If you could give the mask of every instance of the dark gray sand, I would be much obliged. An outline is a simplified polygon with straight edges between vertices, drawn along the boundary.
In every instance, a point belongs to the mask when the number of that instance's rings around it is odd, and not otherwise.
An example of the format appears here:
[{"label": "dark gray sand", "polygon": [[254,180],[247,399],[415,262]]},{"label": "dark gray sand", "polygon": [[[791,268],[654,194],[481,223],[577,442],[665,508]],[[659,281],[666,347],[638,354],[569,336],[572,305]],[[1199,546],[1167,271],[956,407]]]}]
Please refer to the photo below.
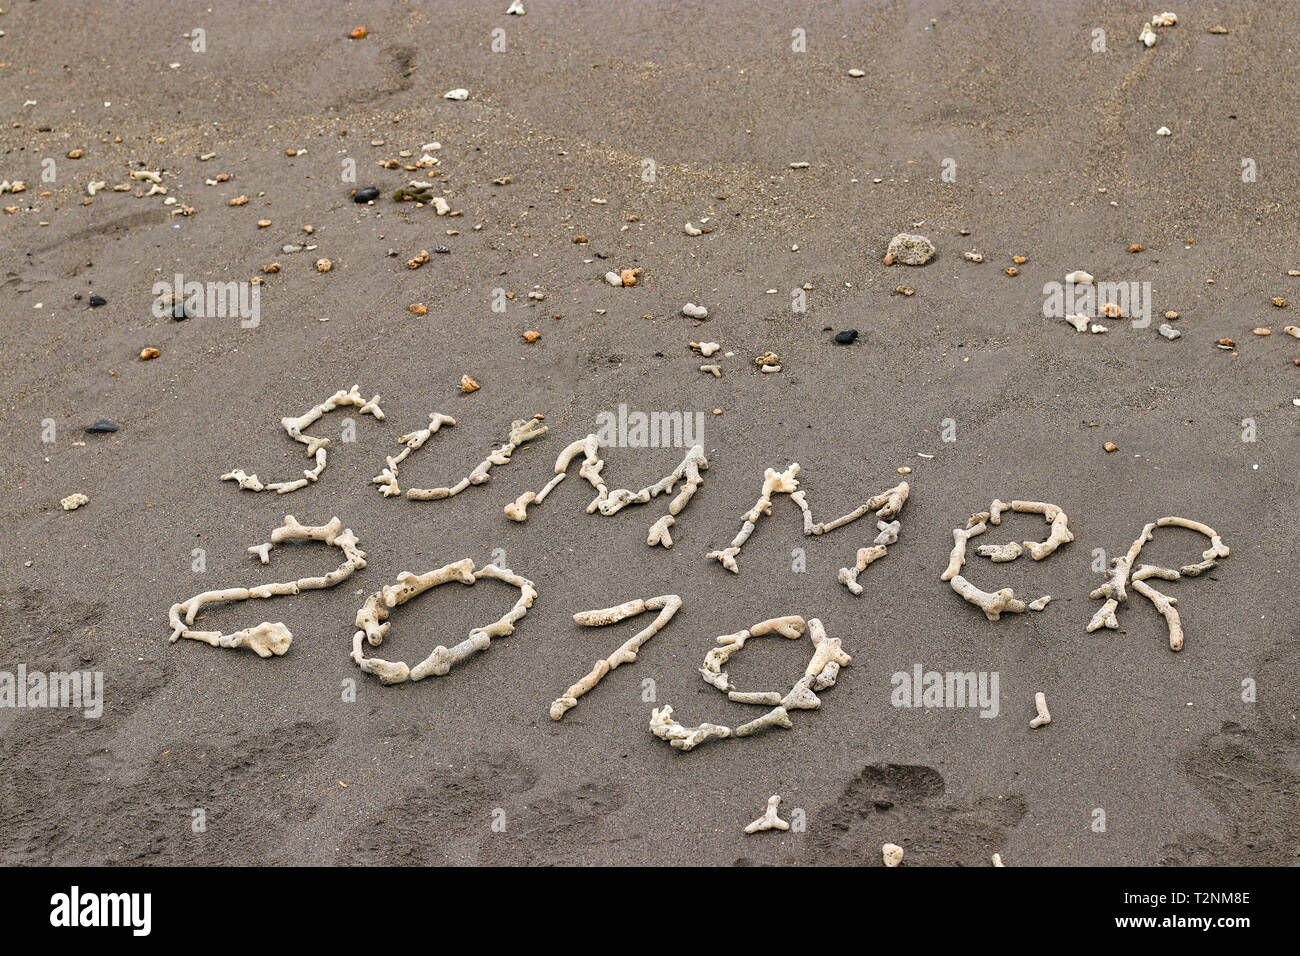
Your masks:
[{"label": "dark gray sand", "polygon": [[[878,864],[883,841],[904,846],[907,865],[1158,864],[1295,864],[1297,849],[1297,562],[1300,342],[1281,331],[1299,315],[1294,3],[1176,4],[1179,21],[1149,50],[1136,41],[1151,3],[938,4],[575,3],[528,0],[523,18],[494,3],[324,5],[10,2],[0,20],[0,179],[26,181],[0,217],[3,527],[0,669],[102,671],[106,709],[97,720],[66,709],[0,709],[0,863]],[[397,577],[498,550],[540,593],[517,632],[442,678],[385,688],[349,661],[353,616],[366,595]],[[761,711],[728,702],[695,673],[714,637],[783,613],[820,617],[854,658],[818,711],[794,713],[794,728],[679,753],[650,735],[643,681],[685,721],[739,724]],[[547,481],[557,452],[622,402],[634,410],[704,412],[709,472],[665,552],[644,542],[666,499],[607,518],[583,513],[592,493],[575,471],[523,525],[505,519],[502,506]],[[323,573],[339,561],[321,545],[277,547],[267,569],[246,553],[289,513],[313,524],[338,516],[359,535],[370,565],[334,590],[208,609],[199,627],[230,630],[283,620],[295,641],[278,659],[168,639],[167,607],[201,590]],[[1233,550],[1209,575],[1159,586],[1179,598],[1187,646],[1175,655],[1152,603],[1134,593],[1114,630],[1087,634],[1095,548],[1121,554],[1146,523],[1168,513],[1206,521]],[[939,580],[957,527],[994,497],[1050,500],[1067,510],[1076,540],[1041,563],[988,564],[973,545],[1045,536],[1040,517],[1020,514],[973,543],[967,573],[980,587],[1055,596],[1047,610],[989,622]],[[849,595],[835,574],[876,533],[869,518],[822,538],[802,538],[797,506],[779,495],[731,574],[703,555],[730,542],[769,468],[795,462],[818,519],[841,515],[912,468],[900,540]],[[381,396],[386,421],[356,418],[356,444],[334,443],[320,483],[286,496],[245,492],[217,477],[237,465],[273,481],[311,464],[277,424],[353,383]],[[398,611],[380,655],[413,662],[505,612],[516,592],[493,582],[440,588]],[[369,479],[435,409],[458,419],[402,466],[403,485],[450,484],[506,436],[511,420],[542,413],[551,432],[450,502],[383,499]],[[1089,335],[1042,315],[1043,287],[1075,269],[1152,287],[1153,325]],[[686,604],[671,624],[556,724],[548,703],[649,618],[593,631],[572,624],[573,612],[674,591]],[[154,318],[156,280],[247,281],[270,262],[256,329],[231,318]],[[998,672],[1001,712],[890,706],[892,673],[925,670]],[[808,660],[808,639],[755,641],[730,669],[745,687],[787,686]],[[437,140],[435,188],[461,217],[390,200],[416,173],[377,165]],[[639,488],[672,470],[683,449],[605,449],[609,486]],[[922,268],[881,265],[890,236],[928,234],[939,255]],[[772,793],[807,820],[806,831],[742,835]],[[1142,558],[1176,567],[1197,560],[1204,538],[1167,529]],[[111,191],[136,168],[161,170],[166,197]],[[721,342],[723,378],[701,374],[689,341]],[[1054,722],[1031,731],[1034,692],[1045,691]],[[640,267],[635,288],[610,288],[602,274]],[[1156,334],[1165,310],[1180,312],[1178,342]],[[775,350],[784,371],[761,375],[753,357]],[[352,203],[348,191],[373,184],[382,194],[371,206]],[[343,411],[309,431],[338,439]],[[861,332],[855,345],[835,346],[826,328]],[[710,309],[701,325],[679,314],[688,300]],[[791,291],[809,284],[806,313],[791,312]],[[75,491],[92,500],[70,513],[58,501]],[[491,311],[494,288],[513,294],[504,313]],[[447,245],[416,271],[405,260]],[[83,434],[100,417],[119,432]]]}]

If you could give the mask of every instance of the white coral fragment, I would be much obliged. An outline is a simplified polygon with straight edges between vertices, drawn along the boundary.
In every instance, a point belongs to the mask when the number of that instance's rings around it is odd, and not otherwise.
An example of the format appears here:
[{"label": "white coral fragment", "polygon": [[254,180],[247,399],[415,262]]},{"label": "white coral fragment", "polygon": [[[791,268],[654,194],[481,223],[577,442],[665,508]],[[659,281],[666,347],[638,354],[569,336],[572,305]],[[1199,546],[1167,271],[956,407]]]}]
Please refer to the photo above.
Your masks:
[{"label": "white coral fragment", "polygon": [[206,591],[171,606],[168,617],[172,631],[169,641],[174,642],[183,637],[204,642],[216,647],[236,648],[247,647],[262,657],[283,655],[289,648],[293,636],[282,622],[266,622],[229,635],[216,631],[197,631],[190,628],[200,610],[207,604],[297,594],[304,590],[330,588],[340,583],[357,570],[366,566],[365,555],[351,529],[343,529],[340,519],[334,517],[322,527],[301,525],[293,515],[285,515],[283,526],[273,529],[270,542],[249,548],[264,564],[269,562],[269,549],[285,540],[305,540],[320,541],[343,552],[345,560],[337,569],[325,575],[301,578],[295,581],[259,584],[249,588],[238,587]]},{"label": "white coral fragment", "polygon": [[[396,584],[387,586],[369,596],[357,613],[355,623],[359,629],[354,634],[351,658],[364,672],[376,676],[386,685],[419,680],[429,676],[444,676],[455,665],[488,648],[492,639],[509,636],[534,602],[537,592],[532,582],[510,570],[491,564],[476,569],[472,559],[466,558],[419,575],[403,572],[398,575]],[[469,587],[484,578],[493,578],[518,588],[521,594],[509,612],[485,627],[472,629],[467,638],[450,648],[440,645],[421,662],[412,667],[404,663],[365,657],[362,648],[363,639],[372,646],[381,644],[389,629],[389,611],[432,588],[455,580]]]},{"label": "white coral fragment", "polygon": [[[414,488],[406,490],[406,497],[410,500],[441,500],[453,497],[472,485],[486,484],[490,479],[490,470],[495,465],[505,465],[509,463],[515,450],[524,443],[545,434],[549,429],[536,418],[526,420],[517,420],[513,422],[507,439],[500,449],[493,452],[453,486],[426,489]],[[393,465],[405,456],[405,451],[402,456],[391,460],[388,471],[392,472],[395,484],[395,469]],[[454,425],[454,421],[445,416],[440,416],[436,416]],[[382,474],[373,481],[378,482],[386,476]]]},{"label": "white coral fragment", "polygon": [[318,480],[327,465],[326,449],[331,440],[306,435],[302,432],[327,413],[341,407],[358,407],[360,414],[369,414],[381,421],[384,415],[379,405],[380,396],[376,395],[367,401],[361,395],[356,384],[349,390],[341,390],[300,416],[281,418],[281,425],[292,439],[307,446],[306,455],[314,460],[315,468],[304,471],[302,478],[263,484],[256,474],[248,475],[239,467],[221,476],[222,481],[236,481],[241,489],[256,492],[268,490],[283,494],[292,492]]},{"label": "white coral fragment", "polygon": [[745,827],[743,831],[747,834],[770,830],[788,831],[790,827],[789,823],[779,817],[778,811],[781,801],[780,795],[772,795],[767,802],[766,809],[762,816]]},{"label": "white coral fragment", "polygon": [[612,608],[575,613],[572,619],[579,625],[591,627],[605,626],[651,610],[660,611],[654,621],[629,639],[606,658],[597,661],[590,672],[570,687],[551,704],[549,712],[551,719],[557,721],[569,710],[577,705],[578,699],[593,689],[606,674],[623,664],[636,662],[639,649],[669,622],[683,604],[679,595],[669,594],[643,600],[637,599]]},{"label": "white coral fragment", "polygon": [[731,736],[731,730],[724,726],[705,723],[693,728],[686,727],[674,720],[672,707],[666,704],[661,708],[653,709],[650,720],[650,729],[654,736],[666,741],[674,748],[684,752],[689,751],[711,738],[726,738]]},{"label": "white coral fragment", "polygon": [[1041,692],[1037,692],[1034,697],[1037,714],[1030,722],[1031,728],[1037,728],[1050,723],[1052,719],[1047,707],[1045,694]]}]

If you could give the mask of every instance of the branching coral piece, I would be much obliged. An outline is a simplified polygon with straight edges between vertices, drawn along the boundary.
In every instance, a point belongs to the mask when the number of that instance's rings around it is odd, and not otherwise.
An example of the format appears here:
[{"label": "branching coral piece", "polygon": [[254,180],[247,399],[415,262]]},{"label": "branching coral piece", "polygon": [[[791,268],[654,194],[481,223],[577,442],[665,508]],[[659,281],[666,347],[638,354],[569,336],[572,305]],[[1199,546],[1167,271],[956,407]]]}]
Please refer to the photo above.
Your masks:
[{"label": "branching coral piece", "polygon": [[[747,639],[774,633],[789,639],[798,639],[804,634],[806,624],[802,617],[794,615],[781,618],[768,619],[734,634],[722,635],[715,639],[719,646],[708,651],[700,672],[706,682],[724,692],[731,692],[736,690],[723,669],[730,658],[743,648]],[[781,700],[777,694],[777,704]]]},{"label": "branching coral piece", "polygon": [[1051,723],[1052,718],[1048,710],[1045,695],[1042,691],[1035,694],[1035,704],[1037,716],[1030,721],[1031,728],[1035,728]]},{"label": "branching coral piece", "polygon": [[808,621],[809,634],[814,645],[814,654],[805,671],[805,676],[821,683],[820,687],[814,685],[814,689],[822,689],[833,685],[840,668],[851,663],[851,657],[843,651],[841,639],[827,637],[824,627],[819,619],[813,618]]},{"label": "branching coral piece", "polygon": [[841,526],[869,511],[875,511],[878,533],[871,546],[857,549],[855,566],[838,569],[838,578],[854,595],[861,595],[864,591],[856,579],[873,562],[886,555],[888,547],[897,542],[902,525],[898,520],[888,521],[900,512],[907,500],[910,492],[910,485],[904,481],[878,495],[872,497],[856,510],[827,524],[812,524],[810,511],[804,505],[801,492],[792,495],[804,510],[805,524],[805,533],[820,534]]},{"label": "branching coral piece", "polygon": [[961,575],[955,575],[949,582],[952,589],[970,603],[980,607],[989,621],[998,621],[1002,613],[1023,613],[1028,605],[1014,597],[1013,588],[1004,588],[994,592],[986,592],[976,587]]},{"label": "branching coral piece", "polygon": [[490,470],[493,465],[504,465],[509,463],[513,453],[519,445],[545,434],[549,430],[536,419],[514,421],[507,440],[501,448],[493,452],[467,475],[454,485],[449,487],[426,489],[408,489],[405,496],[411,500],[439,500],[455,496],[470,486],[484,484],[490,480]]},{"label": "branching coral piece", "polygon": [[1184,641],[1180,615],[1174,607],[1177,603],[1177,599],[1166,595],[1145,583],[1147,578],[1156,577],[1168,580],[1179,580],[1181,576],[1179,572],[1144,564],[1131,574],[1131,582],[1134,589],[1152,601],[1158,612],[1165,618],[1168,628],[1170,650],[1176,652],[1182,649]]},{"label": "branching coral piece", "polygon": [[323,526],[306,526],[299,523],[293,515],[285,515],[283,526],[272,530],[271,542],[249,548],[264,564],[269,562],[269,549],[285,540],[315,540],[340,549],[346,559],[337,569],[323,576],[303,578],[293,582],[267,583],[248,588],[230,588],[205,591],[170,607],[169,620],[172,630],[170,641],[175,642],[181,637],[202,641],[215,647],[250,648],[262,658],[283,655],[291,644],[292,634],[284,624],[267,622],[227,635],[217,631],[196,631],[190,629],[199,611],[207,604],[297,594],[304,590],[334,587],[357,570],[366,566],[365,555],[351,529],[344,529],[337,516]]},{"label": "branching coral piece", "polygon": [[307,446],[307,456],[315,460],[315,468],[303,472],[304,478],[263,484],[256,474],[250,475],[237,468],[221,476],[222,481],[236,481],[241,489],[257,492],[269,490],[282,494],[294,491],[318,480],[325,468],[327,459],[325,450],[331,440],[303,434],[303,430],[311,426],[325,414],[338,408],[351,406],[360,408],[359,414],[369,414],[381,421],[384,415],[379,405],[380,396],[376,395],[368,401],[361,397],[359,386],[355,385],[348,391],[341,390],[300,416],[281,418],[281,425],[292,439]]},{"label": "branching coral piece", "polygon": [[[959,595],[982,610],[989,621],[998,621],[1002,613],[1022,613],[1026,611],[1043,611],[1052,598],[1048,594],[1028,603],[1016,598],[1011,587],[989,592],[979,589],[959,573],[966,562],[966,553],[969,539],[985,532],[989,525],[1000,525],[1003,514],[1008,511],[1042,514],[1052,527],[1048,538],[1045,542],[1022,542],[1036,562],[1055,552],[1060,545],[1075,540],[1068,528],[1068,517],[1058,505],[1042,502],[1014,500],[1009,503],[994,499],[989,510],[975,513],[969,518],[965,529],[953,529],[954,544],[947,567],[941,575]],[[986,545],[978,548],[977,553],[996,562],[1013,561],[1023,553],[1022,546],[1014,542],[999,545]]]},{"label": "branching coral piece", "polygon": [[741,548],[752,533],[759,518],[764,515],[771,516],[772,495],[778,493],[792,494],[798,490],[797,476],[800,469],[799,463],[791,463],[785,472],[778,472],[770,468],[766,469],[760,496],[753,507],[742,517],[742,527],[728,547],[721,550],[708,553],[706,558],[720,561],[731,573],[740,573],[735,559],[739,556]]},{"label": "branching coral piece", "polygon": [[1074,534],[1068,530],[1068,516],[1056,505],[1039,502],[1015,501],[1011,503],[1012,510],[1023,513],[1042,513],[1051,526],[1051,530],[1047,539],[1040,543],[1026,541],[1022,543],[1036,562],[1055,552],[1059,546],[1074,541]]},{"label": "branching coral piece", "polygon": [[390,497],[402,494],[397,479],[399,465],[414,451],[418,449],[434,434],[438,432],[443,425],[456,426],[454,418],[437,412],[429,414],[430,426],[398,437],[398,442],[405,446],[399,455],[386,458],[386,465],[381,474],[372,479],[372,483],[380,485],[383,496]]},{"label": "branching coral piece", "polygon": [[[377,676],[383,684],[396,684],[407,680],[418,681],[430,675],[442,676],[448,673],[451,667],[488,648],[492,639],[511,635],[517,623],[532,605],[537,593],[532,582],[513,572],[490,564],[476,570],[472,559],[466,558],[420,575],[402,572],[394,585],[389,585],[371,595],[356,614],[355,623],[359,630],[354,633],[352,658],[363,672]],[[371,646],[381,644],[390,626],[387,620],[389,611],[432,588],[454,580],[469,586],[486,577],[500,580],[520,589],[520,596],[510,611],[486,627],[472,629],[466,639],[450,648],[440,645],[425,659],[413,668],[404,663],[364,657],[362,647],[363,637]]]},{"label": "branching coral piece", "polygon": [[[728,695],[731,702],[772,708],[767,713],[732,730],[712,724],[703,724],[698,728],[685,728],[671,720],[671,707],[653,711],[651,722],[651,732],[680,749],[689,749],[711,736],[747,737],[773,727],[792,728],[789,711],[819,709],[821,702],[815,692],[831,687],[835,684],[840,668],[851,662],[851,657],[842,650],[840,639],[828,639],[822,622],[816,618],[805,620],[796,614],[760,622],[750,628],[715,638],[718,645],[708,652],[700,672],[705,681]],[[813,643],[813,654],[804,674],[786,695],[769,691],[736,691],[723,668],[730,658],[743,647],[749,638],[774,634],[790,639],[798,639],[807,631]]]},{"label": "branching coral piece", "polygon": [[767,802],[766,809],[762,816],[743,828],[746,834],[751,834],[762,831],[773,830],[787,831],[790,827],[788,822],[779,818],[778,811],[782,798],[778,795],[772,795]]},{"label": "branching coral piece", "polygon": [[951,581],[958,575],[966,560],[966,552],[969,539],[983,533],[987,530],[987,525],[982,521],[965,529],[953,529],[954,546],[950,554],[949,564],[941,576],[941,581]]},{"label": "branching coral piece", "polygon": [[685,727],[673,719],[673,708],[666,704],[661,708],[653,709],[650,720],[650,731],[657,737],[668,742],[673,748],[685,752],[693,749],[710,738],[725,738],[731,736],[731,729],[724,726],[705,723],[693,728]]},{"label": "branching coral piece", "polygon": [[528,505],[541,503],[555,486],[564,478],[573,459],[582,453],[583,461],[578,474],[596,490],[597,495],[586,508],[588,514],[598,511],[605,516],[614,515],[628,505],[646,503],[662,494],[672,492],[677,483],[685,478],[685,484],[669,504],[669,513],[656,521],[648,532],[647,545],[671,548],[673,540],[668,528],[675,523],[675,518],[687,505],[703,482],[702,473],[709,465],[701,445],[692,446],[674,471],[653,484],[639,490],[619,489],[610,492],[601,476],[605,463],[599,456],[599,437],[593,433],[568,445],[557,458],[554,477],[539,493],[526,492],[504,508],[505,513],[512,521],[526,521]]},{"label": "branching coral piece", "polygon": [[[1086,630],[1091,632],[1103,627],[1118,629],[1117,609],[1120,603],[1127,600],[1126,583],[1132,583],[1134,589],[1152,601],[1168,624],[1170,649],[1178,652],[1183,646],[1183,634],[1180,616],[1175,607],[1177,600],[1162,593],[1144,582],[1147,578],[1156,577],[1168,580],[1177,580],[1181,577],[1194,577],[1216,566],[1218,559],[1229,556],[1230,551],[1218,533],[1202,522],[1175,516],[1166,516],[1145,525],[1142,532],[1126,554],[1112,561],[1105,583],[1090,594],[1094,599],[1105,598],[1105,603],[1094,615]],[[1198,532],[1210,539],[1210,547],[1203,551],[1200,562],[1185,566],[1176,571],[1143,564],[1136,572],[1131,569],[1145,542],[1151,540],[1156,527],[1179,527]]]},{"label": "branching coral piece", "polygon": [[552,703],[549,712],[552,720],[559,721],[566,712],[576,706],[579,698],[593,689],[606,674],[623,664],[635,662],[640,648],[669,622],[683,604],[679,595],[671,594],[642,600],[638,599],[615,607],[573,614],[574,623],[588,627],[608,625],[642,613],[647,610],[656,610],[660,612],[652,623],[629,639],[608,657],[597,661],[589,673],[570,687]]},{"label": "branching coral piece", "polygon": [[793,726],[784,707],[778,706],[766,714],[735,729],[732,735],[738,738],[747,737],[773,727],[789,729]]},{"label": "branching coral piece", "polygon": [[[1195,531],[1211,539],[1211,547],[1202,552],[1203,562],[1212,562],[1216,559],[1228,557],[1230,553],[1229,547],[1225,546],[1219,534],[1205,524],[1195,520],[1172,516],[1159,518],[1156,523],[1159,527],[1173,526]],[[1185,567],[1181,572],[1188,576],[1194,576],[1207,568],[1202,568],[1190,575]],[[1190,568],[1200,567],[1191,564]]]}]

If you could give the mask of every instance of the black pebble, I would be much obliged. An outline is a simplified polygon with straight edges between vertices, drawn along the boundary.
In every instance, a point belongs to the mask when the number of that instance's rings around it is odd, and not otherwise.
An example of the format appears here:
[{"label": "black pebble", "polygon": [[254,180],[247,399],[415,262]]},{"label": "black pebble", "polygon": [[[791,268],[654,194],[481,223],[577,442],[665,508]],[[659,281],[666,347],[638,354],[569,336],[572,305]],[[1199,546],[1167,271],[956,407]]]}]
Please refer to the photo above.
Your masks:
[{"label": "black pebble", "polygon": [[835,334],[834,341],[838,344],[845,345],[853,343],[858,338],[858,330],[848,329]]},{"label": "black pebble", "polygon": [[379,198],[379,191],[377,187],[370,186],[354,191],[352,199],[356,203],[365,203]]},{"label": "black pebble", "polygon": [[88,303],[91,308],[99,307],[107,304],[107,299],[98,295],[93,295],[89,298]]},{"label": "black pebble", "polygon": [[94,424],[85,428],[85,433],[96,434],[104,434],[113,433],[118,430],[118,426],[109,420],[97,420]]},{"label": "black pebble", "polygon": [[655,358],[661,358],[665,357],[663,352],[657,352],[653,354]]},{"label": "black pebble", "polygon": [[435,254],[449,254],[451,251],[449,247],[443,245],[439,245],[433,250]]}]

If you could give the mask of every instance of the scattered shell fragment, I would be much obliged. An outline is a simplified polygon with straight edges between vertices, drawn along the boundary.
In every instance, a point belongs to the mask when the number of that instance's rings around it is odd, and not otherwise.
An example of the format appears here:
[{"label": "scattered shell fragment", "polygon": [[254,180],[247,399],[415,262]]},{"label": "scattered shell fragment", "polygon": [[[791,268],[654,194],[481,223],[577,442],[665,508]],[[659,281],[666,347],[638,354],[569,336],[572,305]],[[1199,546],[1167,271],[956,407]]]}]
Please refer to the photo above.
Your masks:
[{"label": "scattered shell fragment", "polygon": [[367,29],[363,26],[359,26],[350,31],[349,36],[351,39],[356,40],[364,39],[367,35]]},{"label": "scattered shell fragment", "polygon": [[139,358],[142,360],[150,360],[159,357],[161,353],[159,349],[152,347],[146,347],[140,351]]},{"label": "scattered shell fragment", "polygon": [[444,94],[443,98],[448,100],[459,101],[467,100],[469,94],[467,89],[462,88],[455,88]]},{"label": "scattered shell fragment", "polygon": [[89,497],[82,493],[75,493],[61,499],[60,503],[63,510],[68,511],[75,510],[89,503]]},{"label": "scattered shell fragment", "polygon": [[788,822],[779,818],[778,809],[782,798],[778,795],[772,795],[767,802],[766,809],[762,816],[746,826],[743,831],[747,834],[751,834],[762,831],[773,830],[787,831],[790,827]]},{"label": "scattered shell fragment", "polygon": [[526,342],[531,343],[536,342],[541,337],[541,333],[535,330],[530,329],[523,332],[522,335]]},{"label": "scattered shell fragment", "polygon": [[1036,692],[1034,698],[1037,716],[1030,721],[1031,728],[1037,728],[1045,725],[1051,723],[1052,718],[1048,710],[1044,692]]},{"label": "scattered shell fragment", "polygon": [[328,273],[332,268],[333,264],[331,260],[327,258],[321,258],[316,261],[315,266],[316,270],[320,273]]},{"label": "scattered shell fragment", "polygon": [[1156,132],[1156,136],[1167,137],[1172,135],[1172,131],[1166,126],[1161,126]]},{"label": "scattered shell fragment", "polygon": [[1278,308],[1286,308],[1288,304],[1287,300],[1281,297],[1272,297],[1271,300],[1272,305]]},{"label": "scattered shell fragment", "polygon": [[1089,284],[1094,282],[1094,277],[1089,273],[1083,270],[1076,270],[1069,273],[1065,276],[1065,282],[1073,284]]},{"label": "scattered shell fragment", "polygon": [[469,393],[477,390],[481,387],[476,380],[466,374],[462,376],[459,386],[462,392]]},{"label": "scattered shell fragment", "polygon": [[408,310],[413,314],[422,316],[427,314],[428,310],[427,306],[422,303],[414,303],[408,306]]},{"label": "scattered shell fragment", "polygon": [[1143,251],[1143,245],[1135,243],[1129,246],[1127,250],[1128,253],[1133,254],[1139,253]]},{"label": "scattered shell fragment", "polygon": [[1118,446],[1112,442],[1108,441],[1104,443],[1104,450],[1108,453],[1112,453],[1118,450]]},{"label": "scattered shell fragment", "polygon": [[1289,325],[1284,328],[1284,333],[1294,338],[1300,339],[1300,327]]},{"label": "scattered shell fragment", "polygon": [[855,78],[861,78],[866,76],[866,72],[861,69],[853,68],[847,71],[849,76]]}]

